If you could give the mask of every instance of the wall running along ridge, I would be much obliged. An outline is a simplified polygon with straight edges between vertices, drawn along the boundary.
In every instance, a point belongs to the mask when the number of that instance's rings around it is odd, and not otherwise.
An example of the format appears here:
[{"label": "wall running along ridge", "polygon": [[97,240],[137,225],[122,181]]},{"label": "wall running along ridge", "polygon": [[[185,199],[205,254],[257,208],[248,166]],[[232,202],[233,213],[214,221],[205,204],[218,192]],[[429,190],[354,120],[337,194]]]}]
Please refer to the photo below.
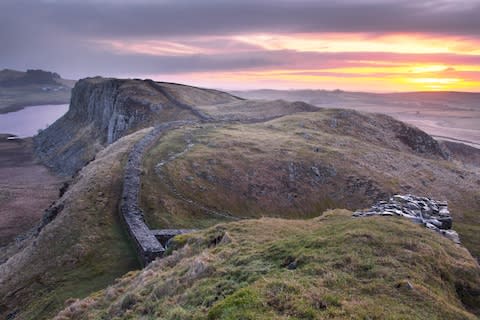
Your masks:
[{"label": "wall running along ridge", "polygon": [[125,167],[122,195],[120,206],[120,213],[129,235],[132,239],[136,248],[138,257],[142,265],[145,266],[156,258],[162,256],[165,251],[164,247],[155,236],[145,223],[143,210],[139,207],[139,197],[141,182],[141,170],[143,155],[154,142],[164,133],[169,130],[178,128],[185,125],[196,123],[198,121],[171,121],[173,122],[164,123],[157,126],[134,145],[128,156],[127,163]]}]

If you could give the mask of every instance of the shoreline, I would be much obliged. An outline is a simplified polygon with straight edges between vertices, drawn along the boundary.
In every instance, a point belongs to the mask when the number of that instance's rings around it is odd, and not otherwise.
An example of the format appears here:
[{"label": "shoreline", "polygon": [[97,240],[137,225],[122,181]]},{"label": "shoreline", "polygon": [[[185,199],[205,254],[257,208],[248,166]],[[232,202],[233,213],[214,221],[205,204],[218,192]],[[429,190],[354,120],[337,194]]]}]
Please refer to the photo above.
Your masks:
[{"label": "shoreline", "polygon": [[437,135],[431,135],[435,140],[440,141],[446,141],[450,142],[463,144],[479,150],[480,150],[480,144],[470,141],[466,140],[458,139],[450,137]]},{"label": "shoreline", "polygon": [[56,104],[54,105],[35,105],[27,106],[15,112],[6,113],[0,114],[0,134],[12,136],[16,136],[19,138],[25,138],[32,137],[38,134],[39,131],[43,130],[48,126],[52,124],[66,113],[67,113],[69,108],[68,104]]}]

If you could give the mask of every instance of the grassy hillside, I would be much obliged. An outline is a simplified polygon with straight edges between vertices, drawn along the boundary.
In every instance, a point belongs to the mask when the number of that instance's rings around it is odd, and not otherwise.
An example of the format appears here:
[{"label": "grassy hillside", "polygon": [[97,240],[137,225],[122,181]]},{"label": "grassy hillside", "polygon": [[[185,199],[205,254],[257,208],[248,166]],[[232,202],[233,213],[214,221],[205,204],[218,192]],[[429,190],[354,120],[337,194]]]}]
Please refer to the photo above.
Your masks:
[{"label": "grassy hillside", "polygon": [[445,139],[469,144],[480,149],[480,129],[478,125],[480,118],[480,93],[458,92],[410,92],[382,94],[344,91],[338,90],[331,91],[321,90],[253,90],[232,92],[234,94],[249,99],[283,99],[289,101],[303,101],[319,107],[353,109],[368,112],[377,112],[390,115],[399,120],[415,125],[428,133],[441,139]]},{"label": "grassy hillside", "polygon": [[[480,256],[480,169],[469,156],[448,158],[447,151],[458,156],[458,151],[444,149],[425,133],[386,116],[359,113],[349,110],[320,110],[305,103],[246,101],[217,91],[150,81],[92,78],[78,82],[69,113],[36,138],[39,149],[48,160],[71,173],[88,163],[75,177],[66,193],[56,203],[52,221],[28,238],[0,250],[0,318],[15,315],[17,319],[48,319],[76,299],[91,296],[70,306],[58,318],[127,319],[172,318],[240,319],[240,312],[247,318],[312,319],[324,317],[382,319],[391,314],[393,318],[471,319],[478,303],[478,266],[466,250],[429,231],[399,219],[353,219],[350,212],[339,210],[317,219],[328,208],[358,209],[396,193],[414,193],[440,200],[447,200],[463,243],[476,256]],[[138,268],[134,253],[118,218],[118,207],[126,157],[133,144],[149,131],[143,127],[176,119],[199,119],[198,123],[169,131],[156,142],[145,156],[141,177],[141,205],[151,228],[212,228],[194,235],[175,238],[175,246],[181,249],[164,260],[156,262],[144,272],[131,272],[106,291],[101,291],[127,272]]]},{"label": "grassy hillside", "polygon": [[267,218],[220,225],[198,233],[176,237],[174,245],[179,249],[163,260],[158,260],[142,271],[129,273],[107,289],[100,291],[81,301],[73,301],[55,319],[254,319],[476,319],[474,312],[479,312],[480,298],[471,294],[480,290],[480,268],[467,251],[435,233],[400,218],[352,218],[350,211],[334,210],[312,220],[287,220]]},{"label": "grassy hillside", "polygon": [[[205,124],[174,131],[163,138],[146,156],[143,175],[142,204],[149,223],[156,228],[200,228],[224,221],[233,221],[240,218],[255,218],[266,216],[289,218],[306,218],[313,217],[330,208],[358,209],[368,207],[376,200],[385,199],[396,193],[414,193],[448,201],[454,216],[454,227],[459,230],[463,243],[478,257],[480,253],[480,192],[478,186],[480,182],[479,168],[443,159],[441,152],[420,152],[408,145],[397,131],[398,122],[386,116],[363,114],[351,111],[325,109],[318,112],[301,113],[258,124]],[[413,135],[413,140],[420,138]]]},{"label": "grassy hillside", "polygon": [[72,91],[72,97],[68,112],[54,123],[34,138],[36,153],[40,160],[58,174],[65,176],[70,176],[80,169],[93,158],[98,151],[122,137],[144,128],[168,121],[197,119],[198,115],[193,108],[192,103],[208,104],[227,103],[238,99],[228,94],[208,89],[204,89],[169,83],[158,83],[151,80],[114,79],[110,78],[95,77],[79,80]]},{"label": "grassy hillside", "polygon": [[64,301],[72,297],[83,297],[112,283],[114,279],[138,267],[135,254],[119,221],[117,207],[121,191],[123,171],[123,163],[131,146],[149,130],[145,129],[120,140],[98,154],[96,160],[81,170],[63,197],[57,201],[57,205],[64,205],[54,220],[45,226],[38,234],[18,243],[12,243],[0,251],[0,319],[6,318],[7,314],[16,313],[16,319],[49,319],[64,306]]}]

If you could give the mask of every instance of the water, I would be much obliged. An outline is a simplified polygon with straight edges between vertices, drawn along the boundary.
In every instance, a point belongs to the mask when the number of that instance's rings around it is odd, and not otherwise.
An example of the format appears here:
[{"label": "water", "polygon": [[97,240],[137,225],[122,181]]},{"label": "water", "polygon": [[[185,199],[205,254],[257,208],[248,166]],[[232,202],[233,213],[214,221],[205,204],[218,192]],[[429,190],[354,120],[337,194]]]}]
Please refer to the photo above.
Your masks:
[{"label": "water", "polygon": [[27,107],[19,111],[4,114],[0,114],[0,133],[6,133],[15,135],[22,138],[29,137],[36,135],[40,129],[44,129],[66,113],[68,109],[68,104],[61,105],[51,105],[33,106]]}]

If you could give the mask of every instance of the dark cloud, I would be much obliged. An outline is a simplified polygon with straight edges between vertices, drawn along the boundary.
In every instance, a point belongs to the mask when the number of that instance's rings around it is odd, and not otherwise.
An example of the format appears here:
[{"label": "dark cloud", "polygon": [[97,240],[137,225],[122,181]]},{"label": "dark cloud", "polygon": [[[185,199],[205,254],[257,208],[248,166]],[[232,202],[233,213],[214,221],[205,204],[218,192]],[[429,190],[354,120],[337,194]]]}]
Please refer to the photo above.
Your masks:
[{"label": "dark cloud", "polygon": [[156,36],[175,37],[175,36],[256,32],[414,32],[441,33],[478,36],[480,31],[480,1],[388,1],[355,0],[345,1],[317,1],[253,0],[233,1],[217,0],[207,1],[203,0],[139,1],[90,1],[76,0],[72,1],[4,0],[0,6],[2,19],[12,17],[16,21],[23,22],[30,21],[40,27],[46,25],[80,35],[117,37],[140,36],[149,37]]}]

